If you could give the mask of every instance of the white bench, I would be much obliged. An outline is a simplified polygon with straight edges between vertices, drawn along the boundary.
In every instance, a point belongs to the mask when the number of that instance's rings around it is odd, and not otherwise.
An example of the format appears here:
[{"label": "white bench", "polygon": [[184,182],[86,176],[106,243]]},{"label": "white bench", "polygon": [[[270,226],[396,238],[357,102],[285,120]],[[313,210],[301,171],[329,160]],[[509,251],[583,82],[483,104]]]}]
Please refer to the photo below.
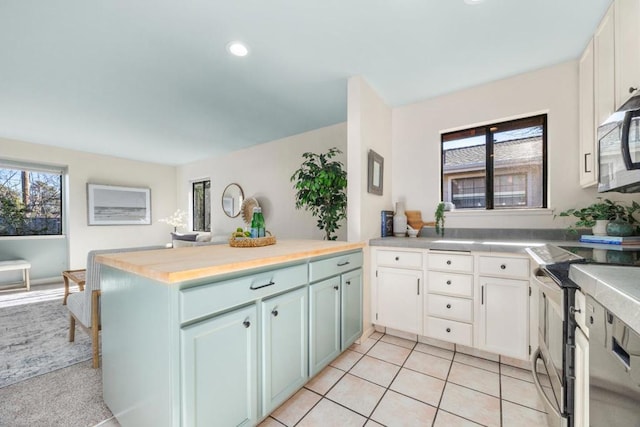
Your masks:
[{"label": "white bench", "polygon": [[24,260],[7,260],[3,261],[0,261],[0,272],[22,270],[23,276],[23,282],[28,292],[30,289],[30,283],[29,272],[31,265],[28,261]]}]

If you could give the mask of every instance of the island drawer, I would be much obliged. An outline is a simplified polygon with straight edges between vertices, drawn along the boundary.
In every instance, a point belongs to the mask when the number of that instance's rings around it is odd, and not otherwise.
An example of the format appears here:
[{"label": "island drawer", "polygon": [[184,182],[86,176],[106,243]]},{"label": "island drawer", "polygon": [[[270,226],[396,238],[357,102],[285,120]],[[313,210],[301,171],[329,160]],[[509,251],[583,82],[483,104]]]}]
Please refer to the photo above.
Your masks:
[{"label": "island drawer", "polygon": [[467,346],[472,346],[472,325],[465,323],[451,320],[441,319],[435,317],[427,316],[427,336],[434,338]]},{"label": "island drawer", "polygon": [[428,256],[428,268],[430,269],[457,272],[462,272],[473,273],[473,256],[464,254],[452,253],[453,254],[445,253],[430,252]]},{"label": "island drawer", "polygon": [[473,276],[469,274],[448,273],[444,272],[430,271],[428,273],[428,288],[429,292],[454,295],[458,296],[471,297],[473,296]]},{"label": "island drawer", "polygon": [[478,266],[479,274],[497,277],[514,277],[528,279],[530,274],[528,258],[509,257],[480,256]]},{"label": "island drawer", "polygon": [[421,269],[423,266],[423,253],[418,251],[409,251],[387,250],[378,250],[376,257],[376,265],[381,266],[403,268]]},{"label": "island drawer", "polygon": [[237,278],[194,287],[181,290],[179,294],[180,320],[181,323],[187,322],[240,305],[307,284],[307,264],[302,264],[244,276]]},{"label": "island drawer", "polygon": [[358,251],[315,261],[311,261],[309,264],[309,281],[314,282],[349,271],[354,269],[361,268],[363,263],[363,256],[362,251]]},{"label": "island drawer", "polygon": [[473,313],[472,300],[463,298],[430,294],[427,301],[428,313],[433,316],[465,322],[472,322],[473,318]]}]

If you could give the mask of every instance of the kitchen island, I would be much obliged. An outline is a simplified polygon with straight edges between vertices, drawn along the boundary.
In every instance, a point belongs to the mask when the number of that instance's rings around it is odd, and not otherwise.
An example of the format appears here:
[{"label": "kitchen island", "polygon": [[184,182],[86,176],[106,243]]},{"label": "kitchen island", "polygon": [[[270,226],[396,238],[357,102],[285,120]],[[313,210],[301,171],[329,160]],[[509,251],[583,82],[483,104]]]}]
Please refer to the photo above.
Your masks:
[{"label": "kitchen island", "polygon": [[314,374],[329,363],[362,334],[362,243],[290,240],[270,246],[251,248],[235,248],[223,245],[104,255],[96,258],[102,265],[102,351],[104,400],[123,427],[131,426],[254,425],[301,387]]}]

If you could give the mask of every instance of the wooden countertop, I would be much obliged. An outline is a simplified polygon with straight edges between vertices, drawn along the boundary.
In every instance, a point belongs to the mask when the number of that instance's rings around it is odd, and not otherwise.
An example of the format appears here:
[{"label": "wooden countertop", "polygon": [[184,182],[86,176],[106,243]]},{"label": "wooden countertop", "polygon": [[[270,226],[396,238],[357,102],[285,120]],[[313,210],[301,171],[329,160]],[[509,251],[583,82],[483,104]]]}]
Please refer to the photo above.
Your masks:
[{"label": "wooden countertop", "polygon": [[263,267],[346,251],[358,249],[365,247],[365,242],[352,243],[348,242],[309,240],[281,240],[274,245],[252,248],[236,248],[225,244],[144,251],[96,255],[97,262],[145,277],[160,281],[169,284],[235,272],[247,269]]}]

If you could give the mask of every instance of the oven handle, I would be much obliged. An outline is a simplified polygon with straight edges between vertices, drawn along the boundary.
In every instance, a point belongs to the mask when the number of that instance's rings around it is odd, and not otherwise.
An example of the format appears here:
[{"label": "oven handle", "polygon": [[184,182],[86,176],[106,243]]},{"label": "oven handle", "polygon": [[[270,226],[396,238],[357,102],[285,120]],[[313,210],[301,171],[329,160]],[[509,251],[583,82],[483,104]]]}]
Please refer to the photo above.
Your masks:
[{"label": "oven handle", "polygon": [[554,405],[549,399],[543,389],[538,377],[537,362],[540,359],[542,359],[540,347],[534,353],[532,357],[532,369],[534,384],[537,390],[539,395],[545,402],[545,406],[551,410],[556,417],[561,417],[561,415]]}]

